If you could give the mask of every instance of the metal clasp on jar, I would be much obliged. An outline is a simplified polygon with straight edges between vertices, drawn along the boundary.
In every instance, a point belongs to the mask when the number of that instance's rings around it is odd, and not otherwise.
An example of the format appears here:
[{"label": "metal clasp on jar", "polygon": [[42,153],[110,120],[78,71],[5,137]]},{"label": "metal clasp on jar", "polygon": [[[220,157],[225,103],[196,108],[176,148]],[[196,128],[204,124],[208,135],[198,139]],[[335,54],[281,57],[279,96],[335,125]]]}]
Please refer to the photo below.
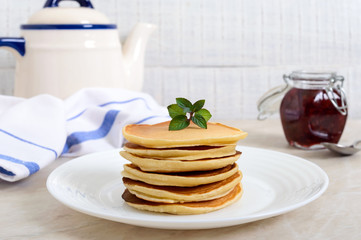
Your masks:
[{"label": "metal clasp on jar", "polygon": [[[329,86],[325,88],[325,90],[329,98],[333,105],[342,115],[346,115],[347,114],[347,110],[348,108],[346,98],[346,94],[343,89],[343,85],[344,77],[342,76],[334,76],[336,77],[330,79],[330,81]],[[340,105],[337,100],[338,96],[340,97]],[[335,94],[336,91],[338,95]]]}]

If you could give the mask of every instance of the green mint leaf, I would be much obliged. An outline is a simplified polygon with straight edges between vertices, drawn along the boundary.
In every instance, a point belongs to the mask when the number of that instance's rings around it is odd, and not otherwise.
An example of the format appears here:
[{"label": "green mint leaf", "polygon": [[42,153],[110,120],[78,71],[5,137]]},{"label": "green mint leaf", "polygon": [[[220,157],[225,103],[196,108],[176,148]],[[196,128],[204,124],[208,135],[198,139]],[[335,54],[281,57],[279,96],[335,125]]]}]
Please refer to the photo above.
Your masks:
[{"label": "green mint leaf", "polygon": [[179,115],[175,117],[174,117],[171,121],[169,125],[169,130],[171,131],[180,130],[185,128],[189,126],[190,122],[185,115]]},{"label": "green mint leaf", "polygon": [[195,113],[200,115],[207,121],[212,117],[211,113],[206,109],[201,109]]},{"label": "green mint leaf", "polygon": [[185,113],[184,110],[176,104],[172,104],[167,107],[169,114],[170,117],[173,118],[179,115],[186,115],[186,111]]},{"label": "green mint leaf", "polygon": [[185,112],[191,112],[192,107],[193,107],[192,103],[188,100],[184,98],[176,98],[177,105],[182,108]]},{"label": "green mint leaf", "polygon": [[197,125],[202,128],[207,129],[207,122],[203,116],[197,113],[194,113],[196,114],[192,117],[192,121]]},{"label": "green mint leaf", "polygon": [[193,104],[192,108],[192,112],[196,112],[200,110],[204,106],[205,102],[205,100],[199,100]]},{"label": "green mint leaf", "polygon": [[203,108],[205,101],[204,99],[196,101],[193,105],[189,100],[183,98],[176,98],[176,104],[172,104],[167,107],[169,114],[172,119],[169,124],[169,131],[179,130],[183,129],[189,126],[191,120],[198,126],[202,128],[207,129],[207,122],[212,116],[208,110]]}]

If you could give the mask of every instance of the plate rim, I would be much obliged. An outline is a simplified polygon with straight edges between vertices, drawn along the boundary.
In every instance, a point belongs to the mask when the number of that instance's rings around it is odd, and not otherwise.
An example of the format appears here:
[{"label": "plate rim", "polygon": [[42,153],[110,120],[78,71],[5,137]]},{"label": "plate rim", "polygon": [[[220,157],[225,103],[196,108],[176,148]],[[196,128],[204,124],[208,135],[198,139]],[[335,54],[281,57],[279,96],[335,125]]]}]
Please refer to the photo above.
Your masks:
[{"label": "plate rim", "polygon": [[[329,178],[326,172],[321,167],[314,163],[301,157],[286,153],[262,148],[237,145],[236,150],[243,149],[244,152],[247,149],[256,150],[284,156],[292,157],[295,160],[301,161],[304,164],[311,166],[319,172],[324,184],[320,190],[309,198],[300,202],[273,210],[263,211],[261,210],[250,214],[245,217],[244,216],[232,217],[222,217],[221,221],[215,218],[201,219],[203,220],[188,218],[181,218],[175,221],[174,219],[171,220],[166,218],[157,220],[145,219],[139,220],[139,217],[118,215],[116,216],[106,213],[100,213],[97,211],[92,211],[85,207],[67,202],[66,199],[59,196],[52,186],[52,181],[61,170],[69,165],[74,164],[74,161],[83,161],[84,158],[88,158],[100,154],[110,154],[123,150],[121,149],[115,149],[97,152],[92,153],[77,157],[55,168],[48,176],[46,182],[46,187],[49,193],[58,201],[62,204],[74,210],[91,216],[132,225],[139,226],[163,229],[204,229],[217,228],[229,226],[233,226],[251,222],[268,218],[284,214],[299,208],[308,204],[319,198],[324,193],[325,193],[329,185]],[[184,223],[192,224],[196,223],[201,224],[206,224],[223,223],[218,227],[195,227],[197,226],[175,228],[164,226],[160,227],[155,225],[170,222],[173,224]],[[134,223],[135,221],[139,223]]]}]

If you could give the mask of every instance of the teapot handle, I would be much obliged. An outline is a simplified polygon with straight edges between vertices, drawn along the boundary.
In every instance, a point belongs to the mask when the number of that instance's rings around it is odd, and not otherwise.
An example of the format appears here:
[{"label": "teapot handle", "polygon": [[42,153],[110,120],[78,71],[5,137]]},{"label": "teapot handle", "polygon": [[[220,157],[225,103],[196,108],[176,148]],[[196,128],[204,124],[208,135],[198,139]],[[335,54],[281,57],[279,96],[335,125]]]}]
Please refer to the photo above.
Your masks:
[{"label": "teapot handle", "polygon": [[[44,6],[44,8],[48,8],[57,7],[59,6],[59,2],[63,0],[47,0]],[[93,8],[93,6],[91,2],[89,1],[91,0],[74,0],[79,3],[81,7],[84,7]]]},{"label": "teapot handle", "polygon": [[8,38],[0,38],[0,47],[8,47],[14,50],[20,54],[20,56],[24,56],[25,54],[25,39],[23,38],[12,38],[6,37]]}]

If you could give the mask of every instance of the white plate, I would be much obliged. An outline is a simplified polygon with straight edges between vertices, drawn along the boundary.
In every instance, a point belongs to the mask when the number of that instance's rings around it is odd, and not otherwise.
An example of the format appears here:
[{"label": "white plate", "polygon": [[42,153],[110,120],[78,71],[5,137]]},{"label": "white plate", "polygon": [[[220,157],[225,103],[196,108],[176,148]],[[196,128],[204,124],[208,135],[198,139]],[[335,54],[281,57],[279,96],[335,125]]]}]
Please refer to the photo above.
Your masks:
[{"label": "white plate", "polygon": [[120,157],[117,150],[96,153],[77,158],[62,165],[53,171],[48,178],[47,187],[50,193],[58,200],[67,206],[78,211],[97,217],[134,225],[148,227],[166,229],[204,229],[231,226],[267,218],[285,213],[305,205],[318,198],[327,188],[329,182],[326,173],[318,166],[304,159],[283,153],[256,148],[246,147],[236,147],[243,153],[237,162],[244,175],[242,181],[244,188],[244,195],[240,200],[232,205],[220,210],[206,214],[181,216],[175,215],[153,213],[134,209],[126,205],[121,196],[124,190],[120,173],[126,160]]}]

